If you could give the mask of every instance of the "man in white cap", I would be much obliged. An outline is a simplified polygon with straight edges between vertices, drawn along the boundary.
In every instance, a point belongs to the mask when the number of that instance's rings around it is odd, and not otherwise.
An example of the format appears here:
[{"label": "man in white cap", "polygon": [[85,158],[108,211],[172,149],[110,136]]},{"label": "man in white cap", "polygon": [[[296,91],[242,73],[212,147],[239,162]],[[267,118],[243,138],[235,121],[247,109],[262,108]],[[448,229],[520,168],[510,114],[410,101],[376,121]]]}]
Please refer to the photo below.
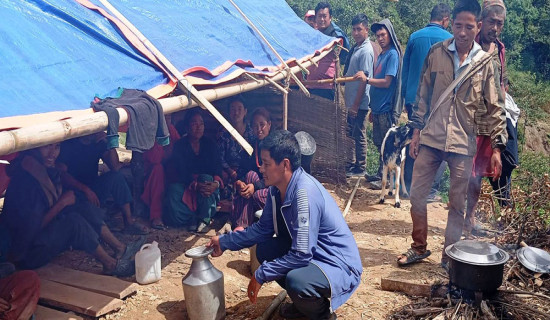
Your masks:
[{"label": "man in white cap", "polygon": [[315,16],[315,10],[308,10],[305,15],[304,17],[304,21],[309,24],[312,28],[317,29],[316,27]]}]

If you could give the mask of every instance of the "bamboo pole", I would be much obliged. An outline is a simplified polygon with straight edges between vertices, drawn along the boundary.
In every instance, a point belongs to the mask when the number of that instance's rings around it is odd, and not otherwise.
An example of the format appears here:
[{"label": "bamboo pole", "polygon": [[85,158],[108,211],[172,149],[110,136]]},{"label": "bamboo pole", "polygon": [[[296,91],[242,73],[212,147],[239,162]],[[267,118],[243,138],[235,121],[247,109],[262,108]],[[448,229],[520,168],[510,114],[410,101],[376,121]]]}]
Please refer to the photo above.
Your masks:
[{"label": "bamboo pole", "polygon": [[106,0],[98,0],[110,11],[127,27],[136,35],[139,39],[160,61],[185,88],[203,109],[207,109],[236,140],[251,156],[253,152],[253,148],[225,118],[222,114],[189,83],[181,73],[146,37],[128,20],[113,6]]},{"label": "bamboo pole", "polygon": [[343,217],[345,218],[347,215],[351,206],[353,200],[356,192],[359,186],[362,177],[359,177],[349,198],[345,208],[343,212]]},{"label": "bamboo pole", "polygon": [[295,61],[298,66],[303,70],[301,71],[307,74],[305,75],[309,75],[310,73],[310,71],[306,68],[297,60]]},{"label": "bamboo pole", "polygon": [[283,302],[287,295],[287,291],[283,289],[275,298],[261,316],[255,320],[268,320],[279,305]]},{"label": "bamboo pole", "polygon": [[[107,115],[103,112],[97,112],[95,113],[72,117],[65,120],[59,120],[41,123],[12,130],[0,132],[0,155],[5,155],[42,146],[53,143],[94,133],[107,129],[108,120]],[[240,83],[225,85],[212,89],[200,90],[201,95],[210,101],[214,101],[245,92],[257,89],[270,84],[267,80],[262,79],[255,81],[244,81]],[[194,101],[189,102],[185,95],[160,99],[159,100],[165,114],[168,114],[199,105]],[[320,60],[331,51],[324,51],[318,56],[309,59],[303,64],[307,67]],[[121,108],[117,108],[120,118],[120,125],[126,124],[128,117],[127,113]],[[284,73],[278,73],[270,79],[274,81],[279,81],[285,78]],[[296,73],[301,72],[298,66],[291,67],[291,72]],[[33,115],[33,117],[40,117],[40,115]]]},{"label": "bamboo pole", "polygon": [[[284,66],[286,70],[290,69],[288,65],[285,61],[263,35],[260,31],[254,24],[237,5],[233,0],[228,0],[236,9],[242,16],[249,25],[259,36],[272,51]],[[294,74],[289,72],[290,75],[307,97],[310,97],[310,93],[306,88]]]},{"label": "bamboo pole", "polygon": [[317,84],[336,83],[343,83],[348,82],[359,81],[358,79],[354,79],[354,77],[338,77],[340,78],[332,79],[310,80],[306,81],[302,81],[302,83],[307,84]]},{"label": "bamboo pole", "polygon": [[288,90],[284,88],[280,85],[278,84],[274,81],[269,78],[265,78],[266,80],[267,81],[276,88],[285,94],[288,94]]}]

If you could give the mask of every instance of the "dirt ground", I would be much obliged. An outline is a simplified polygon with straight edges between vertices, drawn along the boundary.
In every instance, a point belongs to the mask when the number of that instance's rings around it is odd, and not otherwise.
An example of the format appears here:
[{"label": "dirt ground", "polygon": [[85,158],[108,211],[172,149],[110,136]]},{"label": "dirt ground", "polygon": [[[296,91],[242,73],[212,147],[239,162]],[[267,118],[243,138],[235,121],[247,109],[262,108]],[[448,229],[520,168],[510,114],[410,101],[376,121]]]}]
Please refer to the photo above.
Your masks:
[{"label": "dirt ground", "polygon": [[[429,204],[429,236],[428,240],[432,255],[423,262],[406,268],[398,268],[395,262],[397,256],[409,247],[411,240],[410,234],[412,227],[409,214],[410,204],[408,200],[403,200],[399,209],[393,207],[394,199],[388,196],[385,204],[376,204],[379,192],[367,189],[367,184],[363,182],[357,192],[350,211],[346,218],[358,245],[363,263],[362,283],[350,299],[336,311],[339,319],[385,319],[396,309],[411,302],[404,294],[381,291],[380,286],[381,278],[387,277],[421,283],[431,283],[437,280],[445,280],[446,275],[439,265],[446,221],[446,209],[444,204],[440,203]],[[148,235],[148,242],[157,241],[162,253],[162,279],[156,283],[139,287],[138,293],[126,299],[123,308],[101,319],[186,319],[185,303],[181,281],[189,269],[191,259],[185,257],[184,252],[191,247],[206,244],[211,236],[222,227],[223,215],[208,233],[203,235],[195,234],[176,229],[170,229],[163,231],[154,231]],[[251,304],[247,298],[246,289],[251,275],[249,266],[250,254],[248,248],[237,252],[226,251],[220,258],[210,258],[215,267],[223,272],[225,279],[225,299],[227,314],[226,319],[254,319],[260,316],[281,289],[275,282],[264,285],[259,293],[257,305]],[[56,259],[55,263],[81,270],[100,273],[100,265],[92,258],[77,252],[68,252]],[[356,181],[350,181],[348,186],[325,185],[343,210]],[[131,240],[130,236],[120,236],[125,240]],[[272,319],[281,319],[276,312]]]}]

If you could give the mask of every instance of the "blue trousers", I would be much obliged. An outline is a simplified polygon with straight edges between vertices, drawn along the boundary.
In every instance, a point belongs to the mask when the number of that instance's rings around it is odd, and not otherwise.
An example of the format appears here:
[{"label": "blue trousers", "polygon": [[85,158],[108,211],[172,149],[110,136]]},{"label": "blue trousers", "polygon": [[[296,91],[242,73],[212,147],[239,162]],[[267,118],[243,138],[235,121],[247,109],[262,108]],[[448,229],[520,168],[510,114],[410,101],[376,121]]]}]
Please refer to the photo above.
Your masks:
[{"label": "blue trousers", "polygon": [[[297,309],[310,319],[328,319],[331,313],[331,311],[329,299],[331,295],[330,285],[326,277],[319,267],[310,262],[308,266],[289,271],[287,275],[277,281],[287,292]],[[283,238],[277,237],[258,244],[256,252],[258,262],[271,261],[284,255],[290,250],[291,240]]]}]

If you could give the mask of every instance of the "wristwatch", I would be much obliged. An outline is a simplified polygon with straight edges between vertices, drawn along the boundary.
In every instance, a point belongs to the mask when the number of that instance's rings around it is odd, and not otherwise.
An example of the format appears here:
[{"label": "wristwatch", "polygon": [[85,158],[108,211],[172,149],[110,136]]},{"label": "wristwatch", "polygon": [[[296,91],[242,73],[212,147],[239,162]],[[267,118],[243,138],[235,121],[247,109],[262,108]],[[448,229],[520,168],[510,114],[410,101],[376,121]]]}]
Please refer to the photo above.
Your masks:
[{"label": "wristwatch", "polygon": [[370,78],[368,76],[366,79],[366,84],[370,84],[369,83]]}]

